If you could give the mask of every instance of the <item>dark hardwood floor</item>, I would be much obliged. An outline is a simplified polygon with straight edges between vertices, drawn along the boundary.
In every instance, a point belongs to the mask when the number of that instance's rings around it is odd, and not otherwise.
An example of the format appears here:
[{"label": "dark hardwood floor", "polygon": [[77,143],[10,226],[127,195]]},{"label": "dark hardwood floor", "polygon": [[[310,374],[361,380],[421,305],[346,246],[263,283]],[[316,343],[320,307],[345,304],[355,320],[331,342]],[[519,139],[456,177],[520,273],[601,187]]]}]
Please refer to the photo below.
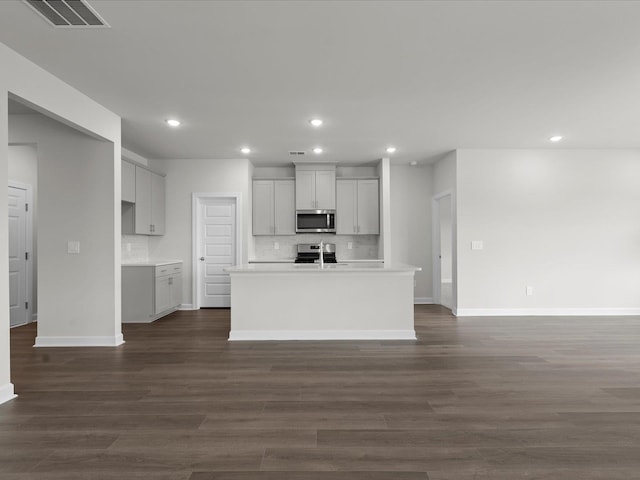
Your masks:
[{"label": "dark hardwood floor", "polygon": [[118,480],[137,479],[178,480],[387,480],[640,479],[640,317],[602,317],[456,318],[437,306],[416,306],[418,341],[316,342],[254,342],[228,343],[229,310],[178,312],[149,325],[124,325],[126,344],[117,348],[33,348],[35,325],[11,330],[12,376],[19,398],[0,406],[0,477],[4,480]]}]

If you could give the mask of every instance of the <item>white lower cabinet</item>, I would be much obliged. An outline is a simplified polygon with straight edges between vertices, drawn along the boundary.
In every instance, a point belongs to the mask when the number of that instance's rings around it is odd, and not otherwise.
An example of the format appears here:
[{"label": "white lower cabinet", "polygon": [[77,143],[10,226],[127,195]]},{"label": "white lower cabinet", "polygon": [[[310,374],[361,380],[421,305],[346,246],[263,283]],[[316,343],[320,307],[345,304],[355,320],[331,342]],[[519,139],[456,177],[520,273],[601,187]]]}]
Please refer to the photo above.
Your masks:
[{"label": "white lower cabinet", "polygon": [[122,323],[148,323],[171,313],[177,309],[182,302],[182,262],[157,265],[150,264],[122,265]]}]

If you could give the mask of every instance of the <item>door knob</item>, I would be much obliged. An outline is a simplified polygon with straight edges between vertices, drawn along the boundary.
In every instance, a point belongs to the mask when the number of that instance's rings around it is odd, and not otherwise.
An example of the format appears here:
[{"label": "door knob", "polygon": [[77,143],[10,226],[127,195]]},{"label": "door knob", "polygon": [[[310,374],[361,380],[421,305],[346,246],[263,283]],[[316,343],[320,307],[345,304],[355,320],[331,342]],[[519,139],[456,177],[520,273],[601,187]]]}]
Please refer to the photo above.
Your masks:
[{"label": "door knob", "polygon": [[200,257],[200,261],[204,261],[205,259],[205,257]]}]

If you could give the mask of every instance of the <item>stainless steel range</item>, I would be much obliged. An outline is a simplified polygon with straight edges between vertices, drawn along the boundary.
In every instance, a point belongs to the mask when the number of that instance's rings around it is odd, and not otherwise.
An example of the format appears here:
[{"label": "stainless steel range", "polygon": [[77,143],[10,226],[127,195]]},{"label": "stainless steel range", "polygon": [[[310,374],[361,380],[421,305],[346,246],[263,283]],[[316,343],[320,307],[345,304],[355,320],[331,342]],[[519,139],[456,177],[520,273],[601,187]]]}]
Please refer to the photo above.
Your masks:
[{"label": "stainless steel range", "polygon": [[[313,263],[320,260],[320,244],[297,244],[297,256],[294,263]],[[329,243],[323,243],[323,257],[324,263],[337,263],[335,251],[335,244]]]}]

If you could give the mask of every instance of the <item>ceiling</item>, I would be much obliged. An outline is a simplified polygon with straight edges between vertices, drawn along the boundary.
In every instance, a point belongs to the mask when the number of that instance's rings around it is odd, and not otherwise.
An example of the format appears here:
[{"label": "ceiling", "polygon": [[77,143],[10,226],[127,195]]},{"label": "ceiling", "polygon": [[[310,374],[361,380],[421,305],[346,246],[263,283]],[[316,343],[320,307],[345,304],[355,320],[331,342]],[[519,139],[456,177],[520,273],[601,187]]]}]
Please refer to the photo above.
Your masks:
[{"label": "ceiling", "polygon": [[[142,1],[92,0],[88,1],[112,28],[63,30],[51,27],[20,0],[0,1],[0,41],[121,116],[123,146],[148,158],[239,158],[239,148],[248,144],[253,150],[249,157],[258,166],[290,163],[290,150],[304,150],[305,157],[358,165],[386,156],[385,147],[395,145],[392,163],[430,162],[454,148],[640,148],[638,124],[640,116],[640,2],[592,1],[498,1],[494,2],[344,1]],[[182,126],[171,130],[163,121],[171,116],[182,120]],[[326,122],[314,130],[307,121],[317,115]],[[565,136],[562,142],[550,145],[548,138],[556,133]],[[309,151],[319,145],[326,151],[318,157]]]}]

